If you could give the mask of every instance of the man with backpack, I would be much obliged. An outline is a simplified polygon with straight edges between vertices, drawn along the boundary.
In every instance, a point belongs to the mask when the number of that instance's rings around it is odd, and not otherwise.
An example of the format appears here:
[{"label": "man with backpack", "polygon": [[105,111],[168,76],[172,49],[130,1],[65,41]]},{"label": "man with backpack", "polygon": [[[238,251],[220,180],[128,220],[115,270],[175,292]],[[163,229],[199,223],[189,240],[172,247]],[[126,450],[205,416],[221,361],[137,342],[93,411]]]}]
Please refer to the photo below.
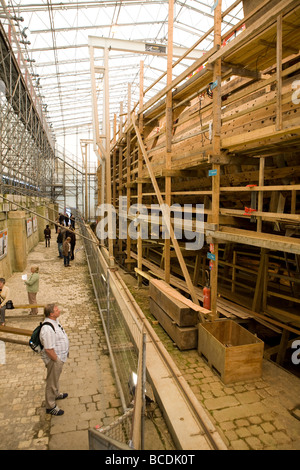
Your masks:
[{"label": "man with backpack", "polygon": [[60,310],[56,304],[47,304],[44,309],[45,320],[44,321],[45,325],[40,329],[40,341],[43,347],[41,355],[47,369],[46,388],[45,392],[46,406],[46,413],[51,415],[60,416],[65,412],[56,405],[56,400],[66,399],[68,395],[67,393],[60,393],[59,388],[59,381],[63,366],[67,359],[69,351],[69,341],[66,333],[58,321],[60,314]]}]

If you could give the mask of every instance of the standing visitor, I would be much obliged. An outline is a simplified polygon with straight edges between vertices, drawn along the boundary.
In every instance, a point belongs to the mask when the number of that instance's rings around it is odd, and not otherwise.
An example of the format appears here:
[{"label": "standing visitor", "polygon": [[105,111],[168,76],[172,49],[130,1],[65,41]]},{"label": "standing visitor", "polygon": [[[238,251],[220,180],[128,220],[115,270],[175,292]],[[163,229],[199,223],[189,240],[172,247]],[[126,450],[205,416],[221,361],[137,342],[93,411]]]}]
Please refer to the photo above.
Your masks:
[{"label": "standing visitor", "polygon": [[46,225],[46,227],[44,231],[45,242],[45,246],[47,247],[50,247],[51,231],[50,227],[48,226],[50,225]]},{"label": "standing visitor", "polygon": [[9,289],[6,285],[5,287],[5,280],[4,278],[0,278],[0,324],[1,326],[5,326],[5,316],[6,304],[9,299]]},{"label": "standing visitor", "polygon": [[61,229],[59,228],[58,227],[57,236],[58,252],[58,256],[59,258],[63,258],[63,252],[62,254],[63,246],[63,234]]},{"label": "standing visitor", "polygon": [[46,325],[41,329],[40,336],[40,340],[44,348],[42,351],[41,355],[46,367],[47,371],[45,395],[46,407],[46,413],[56,416],[61,416],[65,412],[56,405],[56,401],[64,399],[68,397],[68,393],[60,393],[59,388],[59,380],[62,372],[63,366],[67,359],[69,352],[69,342],[68,337],[58,320],[60,314],[60,310],[56,304],[47,304],[44,310],[45,319],[43,323],[51,323],[51,325]]},{"label": "standing visitor", "polygon": [[[37,293],[39,289],[39,267],[37,266],[32,266],[31,269],[31,274],[29,278],[25,281],[24,280],[27,289],[29,304],[32,305],[37,305]],[[33,315],[37,315],[38,311],[37,307],[32,307],[30,313],[28,314]]]},{"label": "standing visitor", "polygon": [[67,237],[65,241],[63,243],[63,247],[64,265],[66,267],[70,267],[69,261],[70,262],[71,244],[71,238],[69,237]]}]

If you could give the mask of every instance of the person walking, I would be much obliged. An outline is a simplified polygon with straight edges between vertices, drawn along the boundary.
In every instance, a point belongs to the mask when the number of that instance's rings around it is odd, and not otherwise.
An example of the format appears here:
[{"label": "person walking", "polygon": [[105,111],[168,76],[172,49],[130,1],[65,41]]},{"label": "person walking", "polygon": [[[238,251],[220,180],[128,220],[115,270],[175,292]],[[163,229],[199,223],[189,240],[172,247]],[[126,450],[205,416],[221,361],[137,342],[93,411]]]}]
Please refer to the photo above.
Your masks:
[{"label": "person walking", "polygon": [[71,238],[69,237],[67,237],[65,241],[63,243],[63,247],[64,265],[66,267],[70,267],[70,262],[71,244]]},{"label": "person walking", "polygon": [[57,235],[58,253],[59,253],[58,256],[59,258],[63,258],[63,252],[62,254],[63,246],[63,234],[61,229],[59,228],[58,227]]},{"label": "person walking", "polygon": [[71,212],[70,217],[70,222],[71,226],[75,231],[75,217]]},{"label": "person walking", "polygon": [[65,221],[65,226],[68,227],[69,225],[69,216],[67,212],[66,212],[64,217]]},{"label": "person walking", "polygon": [[5,284],[5,282],[6,282],[4,278],[0,278],[0,324],[1,326],[5,326],[5,318],[6,304],[9,299],[10,290],[9,289]]},{"label": "person walking", "polygon": [[59,223],[62,227],[64,224],[65,219],[64,214],[60,213],[59,214]]},{"label": "person walking", "polygon": [[51,231],[50,227],[48,226],[50,225],[46,225],[46,227],[44,231],[45,242],[45,246],[47,247],[50,247]]},{"label": "person walking", "polygon": [[[24,282],[26,286],[28,295],[29,304],[32,305],[36,305],[37,303],[37,293],[39,289],[39,267],[37,266],[32,266],[31,269],[31,273],[30,277],[26,280]],[[37,315],[38,311],[37,307],[32,307],[30,312],[29,315]]]},{"label": "person walking", "polygon": [[56,405],[56,401],[64,399],[68,397],[68,393],[61,393],[59,389],[59,382],[62,371],[69,354],[69,340],[67,335],[60,323],[58,319],[60,315],[60,310],[56,303],[45,305],[44,312],[45,319],[43,323],[51,323],[52,326],[46,325],[41,329],[40,336],[40,340],[43,347],[41,355],[47,370],[45,397],[46,413],[56,416],[61,416],[65,412]]},{"label": "person walking", "polygon": [[70,260],[74,260],[75,254],[76,236],[74,229],[71,226],[67,232],[67,238],[68,236],[71,240],[70,243],[71,247]]}]

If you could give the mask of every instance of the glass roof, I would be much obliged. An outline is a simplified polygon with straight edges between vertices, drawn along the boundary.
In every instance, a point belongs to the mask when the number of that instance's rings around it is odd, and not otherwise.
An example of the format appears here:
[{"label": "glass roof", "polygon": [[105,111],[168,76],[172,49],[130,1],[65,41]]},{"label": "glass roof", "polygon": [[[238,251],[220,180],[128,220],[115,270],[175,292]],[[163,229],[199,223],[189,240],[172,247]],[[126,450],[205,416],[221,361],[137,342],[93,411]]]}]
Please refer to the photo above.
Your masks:
[{"label": "glass roof", "polygon": [[[18,39],[32,78],[36,93],[39,97],[55,140],[61,145],[65,146],[67,141],[69,151],[76,153],[80,150],[79,139],[92,138],[92,118],[90,60],[88,44],[89,36],[153,43],[167,46],[168,34],[168,0],[75,1],[33,0],[1,0],[1,21],[4,25],[8,23],[2,16],[4,11],[24,20],[15,22]],[[144,84],[146,88],[166,71],[167,63],[167,56],[154,56],[111,50],[109,55],[110,111],[112,121],[114,113],[119,114],[121,102],[127,112],[128,83],[132,83],[132,103],[138,102],[140,61],[144,60]],[[174,28],[173,37],[174,45],[187,50],[213,25],[213,16],[214,0],[174,0]],[[223,20],[223,33],[243,17],[242,2]],[[174,77],[191,64],[191,60],[185,59],[174,70]],[[200,51],[207,50],[212,46],[213,35],[209,35],[201,44]],[[147,100],[166,84],[163,80],[147,94]],[[222,0],[222,12],[233,4],[235,0]],[[96,60],[101,64],[103,52],[99,48],[96,52]]]}]

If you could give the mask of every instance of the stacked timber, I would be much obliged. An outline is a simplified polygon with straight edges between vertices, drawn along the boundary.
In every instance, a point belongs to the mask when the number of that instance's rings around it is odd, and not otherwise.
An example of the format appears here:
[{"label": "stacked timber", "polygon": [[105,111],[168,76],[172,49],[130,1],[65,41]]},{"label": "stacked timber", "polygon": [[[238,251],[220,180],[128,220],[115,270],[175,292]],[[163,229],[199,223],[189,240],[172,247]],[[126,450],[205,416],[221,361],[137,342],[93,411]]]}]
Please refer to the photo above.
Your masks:
[{"label": "stacked timber", "polygon": [[185,298],[163,281],[153,279],[150,282],[150,310],[152,315],[157,319],[159,323],[176,344],[180,350],[196,349],[198,342],[198,332],[197,328],[198,318],[198,313],[185,303]]}]

